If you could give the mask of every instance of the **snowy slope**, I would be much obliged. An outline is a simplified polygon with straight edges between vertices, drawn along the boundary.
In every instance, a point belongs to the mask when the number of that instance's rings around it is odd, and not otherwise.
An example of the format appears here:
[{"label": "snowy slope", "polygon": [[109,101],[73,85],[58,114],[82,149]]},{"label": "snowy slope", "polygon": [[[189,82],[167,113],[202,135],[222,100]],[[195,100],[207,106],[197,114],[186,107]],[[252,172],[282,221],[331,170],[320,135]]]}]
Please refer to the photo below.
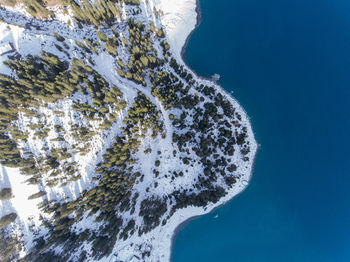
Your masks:
[{"label": "snowy slope", "polygon": [[149,17],[149,19],[152,19],[157,22],[157,18],[152,10],[160,10],[159,14],[159,21],[164,27],[166,31],[168,40],[171,45],[172,50],[178,59],[181,59],[181,52],[184,45],[190,33],[194,30],[197,23],[197,17],[198,15],[196,11],[197,4],[197,0],[180,0],[176,1],[166,0],[154,0],[150,1],[142,0],[144,6],[145,12]]}]

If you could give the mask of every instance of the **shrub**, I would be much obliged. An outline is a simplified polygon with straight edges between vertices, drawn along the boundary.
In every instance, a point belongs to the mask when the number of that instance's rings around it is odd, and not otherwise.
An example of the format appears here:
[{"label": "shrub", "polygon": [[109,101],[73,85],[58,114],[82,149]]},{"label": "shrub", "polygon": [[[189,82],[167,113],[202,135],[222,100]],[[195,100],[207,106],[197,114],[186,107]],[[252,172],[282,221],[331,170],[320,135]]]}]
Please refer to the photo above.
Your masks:
[{"label": "shrub", "polygon": [[46,192],[42,191],[39,192],[34,194],[28,197],[28,200],[30,200],[38,198],[43,196],[46,195]]},{"label": "shrub", "polygon": [[7,200],[11,198],[12,198],[12,192],[11,188],[3,188],[0,192],[0,200]]},{"label": "shrub", "polygon": [[6,227],[13,222],[14,222],[17,217],[17,214],[15,213],[10,213],[10,214],[3,216],[0,220],[0,229],[2,229]]},{"label": "shrub", "polygon": [[158,167],[160,166],[160,161],[158,160],[155,161],[155,166]]}]

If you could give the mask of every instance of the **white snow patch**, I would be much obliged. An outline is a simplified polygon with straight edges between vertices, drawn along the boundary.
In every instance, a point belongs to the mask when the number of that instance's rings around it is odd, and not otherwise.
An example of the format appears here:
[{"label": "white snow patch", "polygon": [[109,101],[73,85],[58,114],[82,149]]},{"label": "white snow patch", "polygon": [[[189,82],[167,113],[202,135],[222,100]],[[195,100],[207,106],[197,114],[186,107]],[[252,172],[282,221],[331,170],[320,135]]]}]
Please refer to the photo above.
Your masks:
[{"label": "white snow patch", "polygon": [[37,205],[43,200],[40,198],[30,200],[27,198],[33,194],[40,192],[37,185],[28,185],[25,181],[29,178],[22,175],[18,168],[11,168],[0,165],[0,173],[1,181],[5,181],[6,187],[10,187],[12,189],[12,193],[14,197],[9,200],[0,202],[0,217],[8,214],[12,212],[17,213],[18,217],[21,222],[25,227],[26,231],[30,231],[28,225],[29,220],[36,222],[40,221],[39,220],[39,210]]},{"label": "white snow patch", "polygon": [[178,1],[170,0],[144,0],[143,5],[145,11],[147,16],[152,19],[157,23],[157,18],[154,12],[155,10],[159,16],[160,22],[164,26],[168,40],[169,44],[177,59],[181,59],[181,52],[184,45],[188,37],[192,30],[194,30],[197,23],[196,0],[176,0]]}]

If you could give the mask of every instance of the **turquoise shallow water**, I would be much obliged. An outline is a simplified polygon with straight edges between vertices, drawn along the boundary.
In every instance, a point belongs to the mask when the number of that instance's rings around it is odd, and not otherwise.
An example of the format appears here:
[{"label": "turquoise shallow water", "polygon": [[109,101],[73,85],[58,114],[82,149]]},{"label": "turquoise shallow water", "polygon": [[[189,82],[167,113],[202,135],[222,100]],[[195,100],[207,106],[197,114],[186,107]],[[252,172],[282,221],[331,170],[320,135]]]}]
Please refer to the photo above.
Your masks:
[{"label": "turquoise shallow water", "polygon": [[201,261],[270,262],[294,261],[311,262],[350,262],[350,153],[350,6],[350,2],[342,0],[200,0],[204,21],[191,37],[185,56],[189,66],[201,75],[208,76],[218,72],[221,76],[220,83],[238,99],[252,118],[253,127],[261,147],[257,157],[253,178],[247,190],[218,211],[219,218],[214,219],[212,214],[201,217],[189,223],[177,236],[173,251],[173,262]]}]

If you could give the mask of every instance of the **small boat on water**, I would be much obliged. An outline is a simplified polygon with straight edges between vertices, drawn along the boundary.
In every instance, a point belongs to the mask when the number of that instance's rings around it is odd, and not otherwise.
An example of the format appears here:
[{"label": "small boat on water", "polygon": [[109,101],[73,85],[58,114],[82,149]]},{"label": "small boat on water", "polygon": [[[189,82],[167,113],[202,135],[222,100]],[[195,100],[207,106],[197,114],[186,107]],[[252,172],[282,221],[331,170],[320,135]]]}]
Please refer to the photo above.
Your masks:
[{"label": "small boat on water", "polygon": [[219,214],[217,213],[215,213],[214,217],[216,220],[219,216]]}]

